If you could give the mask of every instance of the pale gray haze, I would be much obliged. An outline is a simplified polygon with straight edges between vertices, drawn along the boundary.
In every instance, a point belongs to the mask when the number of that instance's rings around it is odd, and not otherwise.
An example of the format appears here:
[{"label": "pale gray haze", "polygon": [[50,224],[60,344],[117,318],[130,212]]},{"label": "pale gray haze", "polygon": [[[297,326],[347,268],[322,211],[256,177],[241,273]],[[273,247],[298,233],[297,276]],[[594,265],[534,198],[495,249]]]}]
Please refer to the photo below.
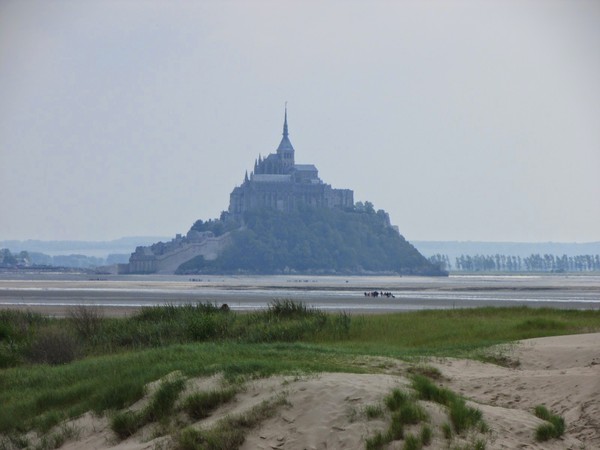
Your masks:
[{"label": "pale gray haze", "polygon": [[299,163],[316,164],[321,179],[337,188],[354,188],[356,200],[373,202],[376,209],[385,208],[408,240],[600,241],[600,1],[195,1],[4,1],[0,2],[0,239],[110,239],[131,235],[172,235],[186,232],[196,219],[216,218],[228,205],[230,192],[252,168],[256,157],[274,152],[281,138],[284,104],[287,100],[290,137]]}]

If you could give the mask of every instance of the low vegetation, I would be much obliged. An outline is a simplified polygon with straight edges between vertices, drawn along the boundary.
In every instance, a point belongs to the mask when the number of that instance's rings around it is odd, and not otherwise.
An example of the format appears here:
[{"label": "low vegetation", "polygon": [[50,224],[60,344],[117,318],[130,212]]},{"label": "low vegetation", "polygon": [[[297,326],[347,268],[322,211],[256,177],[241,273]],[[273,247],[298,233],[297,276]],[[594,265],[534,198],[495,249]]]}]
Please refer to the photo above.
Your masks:
[{"label": "low vegetation", "polygon": [[[389,420],[388,430],[384,432],[379,431],[365,440],[365,449],[370,450],[382,449],[391,442],[402,440],[402,450],[419,450],[431,444],[433,433],[428,415],[420,402],[427,401],[437,403],[445,407],[451,424],[445,423],[440,426],[440,433],[450,442],[455,435],[463,435],[473,428],[478,434],[486,434],[488,430],[480,410],[468,406],[463,398],[449,389],[439,387],[430,378],[416,373],[412,378],[412,391],[407,391],[395,388],[384,400]],[[481,439],[474,443],[480,442],[483,446],[473,444],[475,448],[485,449],[485,441]],[[412,427],[410,432],[406,431],[405,427]]]},{"label": "low vegetation", "polygon": [[535,438],[541,442],[546,441],[554,438],[558,438],[563,435],[566,427],[564,419],[560,416],[552,413],[543,405],[539,405],[535,407],[534,412],[537,417],[547,422],[540,425],[536,428]]},{"label": "low vegetation", "polygon": [[[239,315],[210,304],[197,304],[178,307],[169,305],[144,309],[137,314],[121,319],[102,318],[98,311],[75,312],[65,319],[55,319],[28,312],[0,311],[0,435],[16,444],[6,448],[19,448],[23,434],[35,429],[44,435],[66,419],[76,417],[88,411],[104,415],[109,411],[131,411],[112,414],[113,427],[119,436],[128,436],[147,422],[159,422],[173,410],[193,420],[203,417],[236,395],[235,388],[196,394],[181,398],[182,384],[161,385],[149,405],[135,413],[129,407],[144,397],[146,385],[178,370],[183,378],[219,374],[229,381],[280,374],[320,372],[360,372],[379,369],[357,364],[357,357],[367,355],[409,359],[418,356],[432,355],[481,358],[488,346],[526,338],[599,331],[600,311],[571,311],[519,308],[487,308],[361,316],[325,313],[294,302],[280,300],[272,303],[266,310]],[[480,414],[459,397],[435,384],[441,375],[429,366],[417,364],[412,374],[414,395],[407,392],[392,392],[385,401],[383,415],[391,419],[389,430],[368,440],[369,448],[380,448],[378,442],[402,436],[406,428],[419,421],[420,433],[412,433],[423,445],[431,439],[419,401],[435,401],[448,408],[448,424],[432,432],[450,437],[473,427],[483,427]],[[185,442],[210,441],[212,434],[200,438],[196,431],[183,431],[178,441],[181,448],[187,448]],[[551,437],[559,436],[560,423],[545,418],[553,427]],[[382,414],[374,407],[365,413],[374,418]],[[59,357],[50,357],[57,350]]]},{"label": "low vegetation", "polygon": [[188,397],[185,401],[183,408],[189,417],[195,420],[199,420],[207,417],[219,406],[232,400],[235,396],[237,392],[237,388],[233,387],[229,387],[223,389],[204,392],[197,392]]},{"label": "low vegetation", "polygon": [[412,388],[417,392],[419,399],[432,401],[440,404],[448,408],[448,413],[454,432],[459,434],[471,428],[479,427],[481,430],[485,430],[488,426],[483,422],[481,410],[468,406],[463,398],[450,390],[436,385],[433,381],[426,377],[421,375],[415,375],[413,378]]},{"label": "low vegetation", "polygon": [[127,410],[123,412],[116,413],[112,418],[111,423],[111,428],[122,440],[134,434],[140,428],[148,423],[168,420],[173,411],[179,395],[185,386],[185,378],[178,376],[163,380],[147,406],[141,410],[136,412]]},{"label": "low vegetation", "polygon": [[287,404],[285,397],[278,397],[263,402],[246,413],[227,417],[208,430],[194,428],[190,426],[182,430],[175,438],[175,450],[236,450],[241,446],[245,439],[246,434],[265,420],[273,416],[280,406]]}]

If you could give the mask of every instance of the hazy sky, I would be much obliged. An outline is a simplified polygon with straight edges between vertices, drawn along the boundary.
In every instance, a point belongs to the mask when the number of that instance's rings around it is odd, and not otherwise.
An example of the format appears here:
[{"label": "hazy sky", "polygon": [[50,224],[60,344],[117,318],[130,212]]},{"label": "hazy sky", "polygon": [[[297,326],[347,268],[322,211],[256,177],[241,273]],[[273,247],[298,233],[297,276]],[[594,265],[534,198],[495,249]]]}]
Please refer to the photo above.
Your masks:
[{"label": "hazy sky", "polygon": [[186,232],[196,219],[215,218],[228,207],[230,192],[252,168],[256,157],[275,151],[281,137],[284,103],[288,101],[289,130],[298,163],[315,163],[323,180],[338,188],[353,188],[356,200],[368,200],[388,212],[407,240],[600,241],[600,1],[348,1],[84,1],[0,1],[0,239],[109,239],[132,235],[172,235]]}]

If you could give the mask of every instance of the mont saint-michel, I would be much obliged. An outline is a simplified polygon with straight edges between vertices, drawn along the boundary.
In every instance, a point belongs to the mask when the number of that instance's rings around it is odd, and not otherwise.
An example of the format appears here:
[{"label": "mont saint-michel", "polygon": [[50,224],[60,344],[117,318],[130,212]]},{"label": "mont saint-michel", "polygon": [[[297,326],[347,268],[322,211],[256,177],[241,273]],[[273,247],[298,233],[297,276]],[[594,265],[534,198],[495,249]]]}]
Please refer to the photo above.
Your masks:
[{"label": "mont saint-michel", "polygon": [[346,188],[335,188],[321,180],[316,165],[296,163],[296,153],[289,136],[287,108],[284,117],[282,138],[274,153],[256,158],[250,175],[246,170],[242,183],[231,191],[229,206],[217,219],[196,221],[185,236],[179,234],[170,241],[137,248],[130,258],[129,263],[120,267],[121,273],[283,273],[360,274],[371,273],[441,275],[446,274],[433,265],[405,240],[397,228],[391,224],[387,213],[381,209],[376,211],[370,202],[354,202],[354,191]]}]

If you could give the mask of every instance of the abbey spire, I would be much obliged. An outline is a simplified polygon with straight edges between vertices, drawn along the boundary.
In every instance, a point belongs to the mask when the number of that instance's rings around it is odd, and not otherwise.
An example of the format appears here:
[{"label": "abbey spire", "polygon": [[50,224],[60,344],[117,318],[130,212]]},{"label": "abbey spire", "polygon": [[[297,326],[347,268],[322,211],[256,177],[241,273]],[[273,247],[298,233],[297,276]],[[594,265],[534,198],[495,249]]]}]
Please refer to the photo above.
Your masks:
[{"label": "abbey spire", "polygon": [[283,131],[283,135],[284,137],[288,137],[288,133],[287,116],[287,104],[285,107],[284,120]]},{"label": "abbey spire", "polygon": [[277,153],[285,160],[290,160],[293,165],[294,153],[294,149],[289,139],[288,134],[287,111],[287,104],[285,108],[283,131],[283,136],[281,141],[277,149]]}]

